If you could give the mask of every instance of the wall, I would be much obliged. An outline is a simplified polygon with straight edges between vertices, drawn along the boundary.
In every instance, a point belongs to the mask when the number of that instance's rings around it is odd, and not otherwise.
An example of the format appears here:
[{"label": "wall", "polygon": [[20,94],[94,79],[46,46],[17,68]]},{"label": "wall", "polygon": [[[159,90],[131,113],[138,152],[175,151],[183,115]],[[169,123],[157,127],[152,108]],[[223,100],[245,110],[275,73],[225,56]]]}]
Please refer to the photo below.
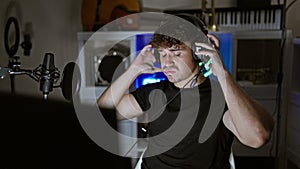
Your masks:
[{"label": "wall", "polygon": [[[42,63],[45,52],[52,52],[55,56],[55,66],[62,72],[64,67],[68,62],[76,59],[78,51],[77,44],[77,32],[81,30],[81,0],[73,1],[75,0],[53,0],[49,1],[39,0],[28,0],[24,1],[20,0],[2,0],[0,7],[0,37],[1,41],[0,50],[0,66],[7,66],[8,60],[8,56],[5,50],[3,42],[4,42],[4,30],[7,19],[11,16],[15,16],[18,20],[21,31],[25,28],[26,23],[32,23],[32,45],[31,55],[27,57],[23,55],[23,50],[20,46],[17,54],[21,57],[21,67],[25,69],[33,69]],[[42,97],[42,94],[39,90],[39,84],[27,76],[17,76],[15,82],[16,94],[32,95],[38,97]],[[8,77],[0,81],[0,91],[10,92],[10,78]],[[50,93],[49,98],[54,99],[63,99],[60,88],[56,88]],[[22,36],[20,42],[23,42],[23,36]]]},{"label": "wall", "polygon": [[[300,6],[300,2],[298,1],[294,3],[292,7],[291,6],[287,12],[286,23],[286,27],[292,30],[293,32],[293,36],[296,37],[300,37],[300,10],[299,12]],[[292,0],[288,0],[290,1]]]}]

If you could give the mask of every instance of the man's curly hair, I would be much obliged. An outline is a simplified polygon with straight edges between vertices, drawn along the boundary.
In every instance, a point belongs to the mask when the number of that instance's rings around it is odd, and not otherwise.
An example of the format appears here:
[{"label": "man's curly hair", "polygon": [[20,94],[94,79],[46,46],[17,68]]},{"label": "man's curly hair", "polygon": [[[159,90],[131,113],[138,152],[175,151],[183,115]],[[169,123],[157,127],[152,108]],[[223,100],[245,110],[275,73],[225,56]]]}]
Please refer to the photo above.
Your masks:
[{"label": "man's curly hair", "polygon": [[203,35],[199,29],[192,23],[189,21],[185,19],[174,16],[169,18],[168,18],[163,22],[161,24],[157,30],[155,32],[149,44],[151,44],[153,48],[164,47],[169,47],[178,46],[183,44],[187,42],[192,42],[196,40],[194,39],[200,38],[201,40],[201,35]]},{"label": "man's curly hair", "polygon": [[193,36],[189,35],[189,31],[185,29],[183,25],[179,25],[175,23],[164,23],[154,34],[152,38],[150,43],[154,48],[163,47],[169,47],[181,45],[185,42],[190,41],[192,37]]}]

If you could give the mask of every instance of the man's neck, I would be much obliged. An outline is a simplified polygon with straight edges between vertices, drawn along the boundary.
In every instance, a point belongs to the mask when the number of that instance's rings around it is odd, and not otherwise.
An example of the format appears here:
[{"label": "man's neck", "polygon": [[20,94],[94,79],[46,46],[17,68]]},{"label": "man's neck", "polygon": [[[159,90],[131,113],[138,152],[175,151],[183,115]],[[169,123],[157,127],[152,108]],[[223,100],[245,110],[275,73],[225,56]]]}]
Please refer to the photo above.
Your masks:
[{"label": "man's neck", "polygon": [[[206,78],[203,75],[203,74],[198,71],[197,72],[193,72],[188,78],[182,81],[175,83],[174,84],[176,87],[181,88],[189,88],[197,86],[201,84],[205,81]],[[192,87],[191,84],[194,83],[194,84]],[[194,82],[192,81],[196,80],[196,82]]]}]

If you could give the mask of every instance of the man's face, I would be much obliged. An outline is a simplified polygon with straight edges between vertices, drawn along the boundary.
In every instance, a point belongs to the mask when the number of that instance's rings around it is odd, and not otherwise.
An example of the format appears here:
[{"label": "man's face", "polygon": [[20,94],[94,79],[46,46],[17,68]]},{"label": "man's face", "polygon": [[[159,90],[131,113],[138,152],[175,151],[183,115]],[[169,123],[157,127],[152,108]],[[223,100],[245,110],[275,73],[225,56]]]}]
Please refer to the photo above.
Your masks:
[{"label": "man's face", "polygon": [[194,73],[198,71],[198,69],[197,62],[193,59],[192,55],[192,51],[187,45],[183,44],[184,45],[172,46],[174,47],[160,48],[158,50],[160,55],[161,69],[162,67],[164,73],[167,77],[169,81],[176,84],[184,83],[189,80],[191,76],[194,76]]}]

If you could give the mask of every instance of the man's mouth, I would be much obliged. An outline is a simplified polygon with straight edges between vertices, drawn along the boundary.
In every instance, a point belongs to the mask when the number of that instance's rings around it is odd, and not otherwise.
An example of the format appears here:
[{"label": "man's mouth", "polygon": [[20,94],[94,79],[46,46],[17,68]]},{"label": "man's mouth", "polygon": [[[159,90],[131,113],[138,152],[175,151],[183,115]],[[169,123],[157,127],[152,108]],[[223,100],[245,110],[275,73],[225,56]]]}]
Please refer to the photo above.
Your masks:
[{"label": "man's mouth", "polygon": [[172,69],[168,69],[164,70],[164,73],[167,75],[172,75],[176,73],[176,70]]}]

